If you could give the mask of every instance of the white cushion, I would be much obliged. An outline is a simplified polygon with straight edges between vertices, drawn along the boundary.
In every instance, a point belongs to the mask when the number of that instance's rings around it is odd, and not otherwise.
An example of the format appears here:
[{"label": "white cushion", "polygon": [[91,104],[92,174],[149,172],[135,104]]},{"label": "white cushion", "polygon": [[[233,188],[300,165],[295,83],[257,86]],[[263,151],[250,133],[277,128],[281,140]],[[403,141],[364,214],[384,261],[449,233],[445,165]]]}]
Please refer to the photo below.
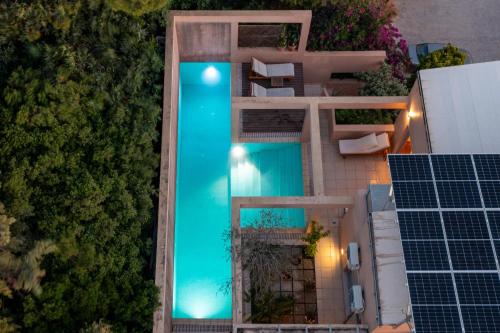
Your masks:
[{"label": "white cushion", "polygon": [[294,67],[293,63],[271,64],[266,64],[253,57],[252,58],[252,71],[264,77],[294,77]]},{"label": "white cushion", "polygon": [[293,77],[294,75],[294,65],[291,63],[284,63],[282,64],[268,64],[267,67],[267,71],[268,77]]},{"label": "white cushion", "polygon": [[387,148],[390,146],[389,139],[387,133],[383,133],[377,136],[373,133],[358,139],[343,140],[339,140],[339,148],[341,154],[367,154],[376,152]]},{"label": "white cushion", "polygon": [[267,89],[253,82],[251,84],[251,96],[256,97],[291,97],[295,96],[293,88],[269,88]]},{"label": "white cushion", "polygon": [[289,87],[285,88],[272,88],[266,89],[267,96],[270,97],[291,97],[295,96],[295,93],[293,88]]},{"label": "white cushion", "polygon": [[256,97],[265,97],[267,96],[267,92],[265,88],[253,82],[251,84],[251,96]]},{"label": "white cushion", "polygon": [[253,57],[252,58],[252,70],[256,73],[260,74],[261,76],[268,77],[267,65]]}]

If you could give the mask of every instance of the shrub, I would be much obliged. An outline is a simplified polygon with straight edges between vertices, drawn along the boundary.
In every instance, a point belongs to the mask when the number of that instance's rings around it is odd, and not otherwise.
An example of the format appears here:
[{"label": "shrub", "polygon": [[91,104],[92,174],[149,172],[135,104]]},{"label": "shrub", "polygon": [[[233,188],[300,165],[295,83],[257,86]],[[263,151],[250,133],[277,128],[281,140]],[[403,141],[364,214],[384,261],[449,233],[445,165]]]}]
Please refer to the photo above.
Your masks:
[{"label": "shrub", "polygon": [[[109,8],[101,1],[75,1],[75,12],[62,14],[61,23],[69,19],[70,29],[61,29],[54,23],[52,14],[25,18],[22,13],[37,13],[37,7],[49,11],[55,1],[38,0],[13,3],[1,17],[7,17],[8,34],[0,34],[0,50],[12,50],[0,59],[0,197],[8,212],[19,221],[15,226],[25,225],[21,235],[34,245],[49,238],[57,245],[58,251],[46,257],[39,267],[47,273],[41,282],[41,295],[15,291],[10,299],[0,296],[1,305],[21,332],[77,332],[91,323],[101,321],[112,326],[115,333],[151,331],[154,310],[157,306],[157,291],[148,265],[152,250],[152,219],[155,177],[159,159],[154,150],[161,107],[162,59],[151,20],[129,16]],[[32,38],[31,25],[36,27],[36,40]]]},{"label": "shrub", "polygon": [[324,7],[319,8],[313,11],[313,17],[311,25],[311,30],[308,41],[308,49],[314,51],[353,50],[385,50],[387,54],[387,61],[392,67],[394,76],[404,82],[406,70],[410,62],[407,43],[402,37],[397,28],[392,25],[392,20],[395,15],[395,10],[391,1],[383,0],[375,0],[371,1],[359,0],[351,1],[341,0]]},{"label": "shrub", "polygon": [[391,68],[386,62],[377,70],[368,72],[358,73],[355,74],[356,77],[364,81],[364,85],[360,91],[360,95],[365,96],[405,96],[409,94],[406,85],[392,75]]},{"label": "shrub", "polygon": [[158,10],[166,6],[169,0],[107,0],[108,5],[114,10],[118,10],[134,16],[140,16],[146,13]]},{"label": "shrub", "polygon": [[391,24],[386,24],[380,28],[376,36],[370,36],[374,39],[369,39],[367,43],[370,50],[386,50],[387,62],[392,68],[392,75],[403,82],[406,78],[406,72],[411,62],[409,57],[407,40],[403,39],[401,34],[395,26]]},{"label": "shrub", "polygon": [[[365,96],[404,96],[408,95],[408,90],[405,84],[401,82],[398,78],[394,77],[390,66],[385,62],[379,69],[374,71],[354,74],[356,77],[364,81],[364,85],[360,91],[360,95]],[[345,109],[335,111],[336,121],[339,124],[392,124],[400,111],[394,110],[357,110]]]},{"label": "shrub", "polygon": [[445,48],[435,51],[420,60],[420,69],[426,69],[444,67],[460,65],[464,65],[466,58],[466,54],[453,45],[448,44]]},{"label": "shrub", "polygon": [[330,50],[362,50],[367,48],[367,41],[372,38],[371,34],[377,34],[381,26],[389,22],[395,13],[387,4],[386,0],[375,0],[371,1],[357,0],[351,1],[341,0],[333,2],[326,6],[313,10],[313,15],[308,43],[308,49],[325,51]]},{"label": "shrub", "polygon": [[324,227],[322,225],[318,225],[317,221],[311,221],[311,229],[309,232],[302,240],[307,243],[306,247],[304,251],[307,257],[314,257],[317,252],[317,243],[320,239],[329,235],[331,233],[328,231],[323,231]]}]

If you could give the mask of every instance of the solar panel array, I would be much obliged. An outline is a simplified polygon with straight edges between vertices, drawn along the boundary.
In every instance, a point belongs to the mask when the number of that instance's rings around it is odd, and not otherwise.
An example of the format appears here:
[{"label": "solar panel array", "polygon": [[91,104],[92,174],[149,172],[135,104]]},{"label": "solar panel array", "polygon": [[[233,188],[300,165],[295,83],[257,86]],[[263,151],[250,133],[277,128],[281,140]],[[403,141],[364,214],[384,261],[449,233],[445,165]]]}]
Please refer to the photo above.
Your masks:
[{"label": "solar panel array", "polygon": [[498,259],[500,254],[500,155],[489,154],[473,155],[392,155],[388,157],[400,230],[414,325],[417,333],[500,332],[500,268]]}]

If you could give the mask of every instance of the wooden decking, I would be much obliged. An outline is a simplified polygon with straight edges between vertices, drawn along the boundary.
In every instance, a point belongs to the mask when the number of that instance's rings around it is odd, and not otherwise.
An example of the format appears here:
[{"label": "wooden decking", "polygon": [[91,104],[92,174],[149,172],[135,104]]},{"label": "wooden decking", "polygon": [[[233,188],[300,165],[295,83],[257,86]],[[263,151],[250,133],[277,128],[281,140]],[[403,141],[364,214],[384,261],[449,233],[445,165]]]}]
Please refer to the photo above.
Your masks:
[{"label": "wooden decking", "polygon": [[[270,79],[265,79],[249,80],[249,74],[251,70],[251,63],[243,63],[241,68],[242,72],[241,74],[242,86],[242,96],[251,96],[250,83],[254,82],[266,88],[271,88],[271,83]],[[304,96],[304,84],[303,67],[302,63],[294,63],[294,77],[290,79],[284,80],[284,84],[283,87],[289,87],[294,88],[295,92],[295,96]]]},{"label": "wooden decking", "polygon": [[271,133],[275,132],[284,133],[301,133],[305,116],[305,110],[295,109],[271,109],[267,110],[245,109],[241,113],[241,130],[242,134],[249,133]]}]

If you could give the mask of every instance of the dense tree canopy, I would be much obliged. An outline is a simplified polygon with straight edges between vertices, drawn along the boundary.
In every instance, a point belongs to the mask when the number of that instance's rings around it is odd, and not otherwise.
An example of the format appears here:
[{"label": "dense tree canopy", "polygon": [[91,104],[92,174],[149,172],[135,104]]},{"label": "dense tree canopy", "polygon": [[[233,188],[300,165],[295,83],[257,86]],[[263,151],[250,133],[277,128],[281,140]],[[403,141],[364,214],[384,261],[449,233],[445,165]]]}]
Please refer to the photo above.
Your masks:
[{"label": "dense tree canopy", "polygon": [[46,273],[42,283],[43,291],[40,296],[15,290],[10,298],[2,296],[1,317],[7,316],[25,332],[77,332],[97,324],[112,328],[113,332],[145,332],[150,330],[157,301],[157,291],[147,265],[152,249],[151,237],[155,171],[159,160],[153,148],[158,136],[156,127],[160,117],[162,56],[156,41],[156,24],[161,18],[161,12],[147,17],[135,17],[111,9],[107,3],[97,0],[40,0],[28,2],[12,2],[5,0],[0,7],[0,199],[5,205],[6,212],[26,226],[25,235],[30,242],[51,239],[59,250],[44,259],[42,266]]}]

